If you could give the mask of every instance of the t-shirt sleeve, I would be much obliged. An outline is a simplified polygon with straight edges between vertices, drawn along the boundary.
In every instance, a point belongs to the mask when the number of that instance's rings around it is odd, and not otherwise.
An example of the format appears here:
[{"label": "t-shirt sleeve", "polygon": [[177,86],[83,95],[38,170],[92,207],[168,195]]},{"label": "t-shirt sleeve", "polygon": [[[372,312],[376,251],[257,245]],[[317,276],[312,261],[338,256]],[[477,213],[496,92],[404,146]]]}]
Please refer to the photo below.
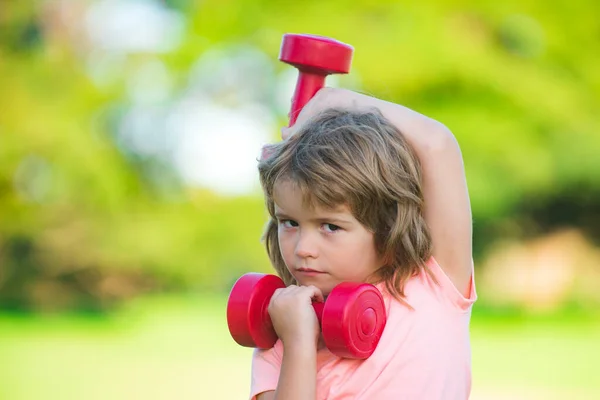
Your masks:
[{"label": "t-shirt sleeve", "polygon": [[472,266],[468,297],[466,297],[459,291],[434,258],[432,257],[428,260],[427,265],[433,274],[438,282],[446,298],[450,301],[451,305],[465,312],[469,311],[477,298],[474,275],[474,269]]},{"label": "t-shirt sleeve", "polygon": [[250,400],[255,400],[257,395],[264,392],[276,390],[279,378],[282,360],[281,353],[278,351],[280,342],[278,341],[274,347],[266,350],[256,349],[254,350],[252,358],[251,379],[251,385]]}]

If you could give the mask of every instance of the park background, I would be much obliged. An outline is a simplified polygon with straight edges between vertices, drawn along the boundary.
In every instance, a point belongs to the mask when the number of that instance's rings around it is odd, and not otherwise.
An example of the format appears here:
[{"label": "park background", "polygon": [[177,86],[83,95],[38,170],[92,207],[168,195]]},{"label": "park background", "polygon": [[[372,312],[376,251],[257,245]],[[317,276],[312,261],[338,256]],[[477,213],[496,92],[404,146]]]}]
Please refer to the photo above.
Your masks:
[{"label": "park background", "polygon": [[279,139],[279,128],[285,125],[297,70],[277,60],[283,33],[309,33],[332,37],[355,46],[351,74],[328,78],[328,85],[349,88],[406,105],[446,124],[462,146],[473,209],[478,299],[472,317],[473,399],[600,399],[600,191],[600,5],[594,0],[547,1],[521,0],[496,1],[454,0],[399,1],[135,0],[40,0],[0,2],[0,400],[74,399],[243,399],[248,393],[251,349],[239,348],[228,335],[225,318],[226,294],[237,277],[248,271],[272,272],[260,240],[266,218],[255,165],[262,145]]}]

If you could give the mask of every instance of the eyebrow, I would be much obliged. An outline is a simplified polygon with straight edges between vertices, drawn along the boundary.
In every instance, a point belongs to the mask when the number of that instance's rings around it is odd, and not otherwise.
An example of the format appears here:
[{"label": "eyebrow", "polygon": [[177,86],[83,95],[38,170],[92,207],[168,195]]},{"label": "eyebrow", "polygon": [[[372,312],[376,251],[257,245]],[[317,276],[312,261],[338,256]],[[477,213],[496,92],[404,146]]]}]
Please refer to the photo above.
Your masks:
[{"label": "eyebrow", "polygon": [[[341,218],[336,218],[334,215],[330,217],[313,218],[308,221],[314,222],[318,222],[339,223],[345,223],[347,224],[351,222],[349,220]],[[291,217],[284,213],[280,212],[275,212],[275,216],[279,219],[286,219],[295,220],[295,218]]]}]

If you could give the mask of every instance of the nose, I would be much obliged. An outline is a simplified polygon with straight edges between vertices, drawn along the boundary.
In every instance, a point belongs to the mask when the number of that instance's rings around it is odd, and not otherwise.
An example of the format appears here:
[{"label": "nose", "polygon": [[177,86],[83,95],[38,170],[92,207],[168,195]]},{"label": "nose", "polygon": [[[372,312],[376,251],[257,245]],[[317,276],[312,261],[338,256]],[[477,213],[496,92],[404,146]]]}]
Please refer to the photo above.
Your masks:
[{"label": "nose", "polygon": [[304,230],[299,230],[297,237],[295,249],[295,256],[302,258],[316,258],[318,255],[318,248],[316,234],[312,232]]}]

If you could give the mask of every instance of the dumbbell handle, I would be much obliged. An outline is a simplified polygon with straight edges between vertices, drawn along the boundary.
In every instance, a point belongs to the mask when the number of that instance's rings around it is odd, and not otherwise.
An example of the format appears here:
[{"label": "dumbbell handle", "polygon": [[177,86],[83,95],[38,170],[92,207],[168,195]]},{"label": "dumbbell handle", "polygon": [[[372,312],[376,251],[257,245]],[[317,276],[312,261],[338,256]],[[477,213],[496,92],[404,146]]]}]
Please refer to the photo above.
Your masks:
[{"label": "dumbbell handle", "polygon": [[294,93],[292,99],[289,125],[290,127],[294,125],[299,114],[303,108],[308,102],[319,90],[325,86],[325,81],[326,75],[322,75],[310,72],[300,71],[298,77]]},{"label": "dumbbell handle", "polygon": [[318,320],[318,321],[321,327],[322,325],[322,321],[323,311],[325,304],[325,302],[313,302],[312,305]]}]

